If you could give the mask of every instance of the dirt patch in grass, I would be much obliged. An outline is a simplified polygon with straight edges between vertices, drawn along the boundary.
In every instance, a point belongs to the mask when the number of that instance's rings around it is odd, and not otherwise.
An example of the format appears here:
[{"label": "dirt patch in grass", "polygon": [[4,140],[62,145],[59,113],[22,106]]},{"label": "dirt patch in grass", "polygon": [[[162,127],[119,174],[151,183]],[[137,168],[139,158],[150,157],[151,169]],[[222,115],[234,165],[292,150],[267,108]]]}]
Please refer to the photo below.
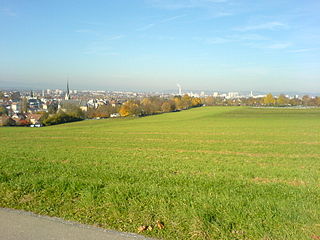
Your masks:
[{"label": "dirt patch in grass", "polygon": [[32,194],[28,194],[23,196],[22,196],[19,201],[19,203],[26,203],[31,201],[35,198],[34,197]]},{"label": "dirt patch in grass", "polygon": [[[292,141],[294,142],[286,141],[270,141],[248,140],[203,140],[191,139],[193,140],[185,139],[175,139],[143,138],[134,138],[135,141],[164,142],[173,142],[196,143],[237,143],[242,144],[244,143],[249,144],[272,145],[320,145],[320,142],[315,141],[313,142],[308,142],[304,141],[302,142]],[[32,139],[72,139],[73,141],[94,140],[98,141],[105,140],[110,140],[113,138],[107,137],[92,137],[88,136],[88,137],[83,136],[79,137],[52,136],[33,136]],[[135,134],[140,135],[188,135],[193,133],[175,133],[153,132],[137,132],[133,133],[127,133],[133,135]],[[209,133],[205,134],[195,134],[200,136],[203,135],[225,135],[226,133]],[[9,139],[9,137],[0,137],[0,139],[4,140]],[[30,137],[21,137],[18,139],[30,139]],[[234,135],[239,135],[238,133]]]},{"label": "dirt patch in grass", "polygon": [[276,157],[297,158],[316,157],[320,158],[320,154],[293,154],[271,153],[253,153],[247,152],[229,151],[225,151],[203,150],[197,150],[179,149],[175,149],[153,148],[133,148],[125,147],[127,148],[118,147],[114,147],[110,148],[106,147],[84,146],[80,147],[77,148],[90,149],[108,150],[129,151],[153,151],[170,152],[175,151],[173,152],[184,153],[203,153],[208,154],[229,155],[236,155],[252,157]]},{"label": "dirt patch in grass", "polygon": [[256,183],[262,184],[277,183],[281,183],[293,186],[304,186],[307,184],[304,181],[300,180],[294,180],[290,181],[286,180],[276,179],[265,178],[255,177],[255,178],[251,180]]}]

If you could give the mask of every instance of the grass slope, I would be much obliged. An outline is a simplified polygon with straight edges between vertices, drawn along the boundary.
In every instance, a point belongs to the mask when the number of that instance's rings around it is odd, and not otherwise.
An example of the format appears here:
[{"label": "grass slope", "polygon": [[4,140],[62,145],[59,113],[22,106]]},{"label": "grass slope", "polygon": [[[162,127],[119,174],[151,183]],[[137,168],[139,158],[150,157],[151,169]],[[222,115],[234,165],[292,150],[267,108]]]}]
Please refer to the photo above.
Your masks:
[{"label": "grass slope", "polygon": [[287,109],[262,109],[231,107],[207,107],[185,111],[135,119],[116,119],[80,122],[38,129],[26,128],[0,128],[0,206],[21,209],[123,231],[136,232],[138,226],[145,224],[153,224],[159,219],[165,223],[165,229],[143,232],[149,236],[164,239],[310,239],[320,236],[320,109],[301,110]]}]

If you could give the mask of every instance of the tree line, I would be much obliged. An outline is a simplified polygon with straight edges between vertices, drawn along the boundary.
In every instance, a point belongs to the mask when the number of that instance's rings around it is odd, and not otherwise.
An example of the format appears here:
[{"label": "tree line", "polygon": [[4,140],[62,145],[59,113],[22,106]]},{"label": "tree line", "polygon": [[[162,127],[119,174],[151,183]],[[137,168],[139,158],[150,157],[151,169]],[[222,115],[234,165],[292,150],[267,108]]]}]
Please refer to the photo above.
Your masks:
[{"label": "tree line", "polygon": [[301,98],[289,98],[282,94],[276,97],[269,93],[265,97],[255,98],[252,97],[248,98],[227,99],[220,97],[214,97],[210,96],[202,99],[203,103],[207,106],[267,106],[284,107],[293,106],[320,107],[320,97],[315,97],[313,98],[306,95]]},{"label": "tree line", "polygon": [[162,113],[177,111],[188,109],[194,107],[198,107],[203,104],[201,99],[185,95],[183,96],[176,96],[172,98],[168,99],[164,99],[159,97],[154,97],[144,98],[140,100],[139,99],[129,100],[125,102],[120,106],[102,105],[95,109],[88,109],[86,115],[88,118],[99,117],[110,117],[111,114],[115,113],[119,113],[121,117],[134,116],[144,116]]}]

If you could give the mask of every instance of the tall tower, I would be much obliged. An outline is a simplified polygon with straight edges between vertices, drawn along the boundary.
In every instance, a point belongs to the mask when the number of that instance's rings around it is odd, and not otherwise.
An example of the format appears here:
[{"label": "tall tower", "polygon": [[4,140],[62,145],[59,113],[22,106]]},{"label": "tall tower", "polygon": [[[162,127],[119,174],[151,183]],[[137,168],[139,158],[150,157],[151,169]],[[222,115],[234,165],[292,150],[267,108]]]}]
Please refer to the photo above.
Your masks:
[{"label": "tall tower", "polygon": [[70,94],[69,87],[69,83],[67,80],[67,91],[65,96],[65,100],[70,100]]},{"label": "tall tower", "polygon": [[182,89],[180,84],[177,84],[179,92],[178,95],[182,96]]}]

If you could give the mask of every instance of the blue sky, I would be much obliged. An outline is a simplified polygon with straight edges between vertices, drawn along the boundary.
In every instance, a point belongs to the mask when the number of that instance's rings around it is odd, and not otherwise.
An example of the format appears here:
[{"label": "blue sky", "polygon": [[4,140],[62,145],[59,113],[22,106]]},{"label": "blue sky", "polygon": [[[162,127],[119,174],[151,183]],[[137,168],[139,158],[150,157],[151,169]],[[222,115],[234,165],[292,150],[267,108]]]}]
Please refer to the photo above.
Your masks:
[{"label": "blue sky", "polygon": [[33,88],[63,88],[68,77],[72,87],[77,89],[142,90],[161,90],[174,89],[178,82],[186,89],[195,89],[229,91],[239,90],[270,91],[303,91],[320,92],[320,1],[316,0],[259,0],[104,0],[0,0],[0,88],[18,87]]}]

